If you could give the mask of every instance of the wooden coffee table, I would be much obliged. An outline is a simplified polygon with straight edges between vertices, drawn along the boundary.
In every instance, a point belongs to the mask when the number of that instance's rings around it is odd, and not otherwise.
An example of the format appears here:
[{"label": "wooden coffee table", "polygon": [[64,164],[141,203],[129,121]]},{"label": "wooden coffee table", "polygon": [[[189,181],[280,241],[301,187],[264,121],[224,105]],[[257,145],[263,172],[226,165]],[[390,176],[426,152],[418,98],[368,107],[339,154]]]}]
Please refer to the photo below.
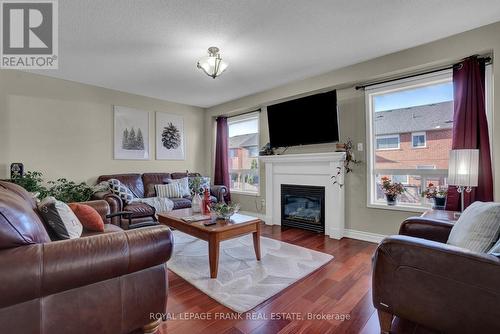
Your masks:
[{"label": "wooden coffee table", "polygon": [[222,220],[215,220],[215,216],[210,219],[216,221],[216,225],[206,226],[203,225],[209,220],[193,222],[184,222],[181,218],[195,215],[191,209],[181,209],[170,212],[157,214],[159,222],[187,234],[208,242],[209,252],[210,278],[217,278],[219,258],[219,243],[224,240],[232,239],[238,237],[251,233],[253,234],[253,243],[256,257],[260,262],[260,226],[261,220],[255,217],[237,214],[233,215],[230,220],[226,221]]}]

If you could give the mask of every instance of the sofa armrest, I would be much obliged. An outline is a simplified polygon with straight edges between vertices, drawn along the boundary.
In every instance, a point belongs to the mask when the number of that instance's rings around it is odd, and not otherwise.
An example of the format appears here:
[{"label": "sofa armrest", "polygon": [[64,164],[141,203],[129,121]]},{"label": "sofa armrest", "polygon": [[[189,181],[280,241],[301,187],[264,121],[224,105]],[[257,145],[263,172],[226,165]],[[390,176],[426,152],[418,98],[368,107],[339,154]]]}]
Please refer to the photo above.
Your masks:
[{"label": "sofa armrest", "polygon": [[481,254],[445,244],[407,236],[392,236],[383,240],[374,255],[373,282],[373,303],[377,309],[420,324],[426,327],[448,333],[467,333],[500,332],[500,308],[500,286],[497,281],[500,276],[500,259],[486,254]]},{"label": "sofa armrest", "polygon": [[221,203],[225,203],[225,196],[228,192],[228,190],[226,186],[222,185],[212,185],[210,188],[211,195],[217,198],[217,201]]},{"label": "sofa armrest", "polygon": [[0,265],[3,269],[7,266],[12,269],[0,271],[0,307],[12,305],[52,294],[77,288],[142,270],[151,267],[164,264],[170,257],[173,245],[173,237],[169,228],[162,225],[134,230],[99,234],[83,238],[59,241],[13,248],[0,251]]},{"label": "sofa armrest", "polygon": [[[123,206],[124,208],[123,202],[120,197],[108,191],[105,191],[101,192],[97,192],[93,194],[93,199],[98,200],[105,200],[109,205],[110,209],[110,213],[113,213],[123,211]],[[120,226],[120,219],[122,218],[117,216],[113,218],[112,217],[111,222],[115,225]]]},{"label": "sofa armrest", "polygon": [[410,217],[403,222],[400,227],[399,234],[409,236],[445,243],[447,242],[449,235],[454,224],[449,222],[431,219],[423,217]]}]

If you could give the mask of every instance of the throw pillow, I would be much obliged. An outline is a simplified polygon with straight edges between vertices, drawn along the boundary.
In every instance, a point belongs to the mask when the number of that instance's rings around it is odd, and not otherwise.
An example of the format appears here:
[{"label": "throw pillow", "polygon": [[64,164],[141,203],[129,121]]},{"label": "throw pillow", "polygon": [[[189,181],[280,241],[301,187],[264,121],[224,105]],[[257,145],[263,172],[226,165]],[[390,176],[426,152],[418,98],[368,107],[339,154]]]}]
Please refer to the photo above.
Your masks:
[{"label": "throw pillow", "polygon": [[127,186],[123,185],[119,180],[115,179],[109,179],[108,181],[109,189],[112,193],[118,196],[122,199],[125,204],[127,204],[132,201],[132,200],[135,196],[134,195]]},{"label": "throw pillow", "polygon": [[478,201],[471,204],[461,215],[457,222],[452,229],[447,243],[456,246],[468,249],[475,252],[485,253],[493,246],[498,239],[500,231],[500,203],[490,202],[480,202]]},{"label": "throw pillow", "polygon": [[53,197],[47,197],[38,204],[38,209],[42,218],[47,225],[50,226],[59,239],[70,239],[79,238],[82,233],[83,227],[82,225],[74,213],[66,203],[57,200]]},{"label": "throw pillow", "polygon": [[167,184],[155,185],[156,193],[158,197],[163,198],[183,198],[182,193],[178,183],[169,183]]},{"label": "throw pillow", "polygon": [[191,193],[189,185],[189,181],[188,177],[183,177],[185,178],[175,179],[167,179],[165,183],[167,184],[170,183],[175,183],[179,184],[180,190],[182,194],[182,197],[191,195]]},{"label": "throw pillow", "polygon": [[[206,189],[208,189],[210,192],[210,177],[189,177],[189,186],[191,194],[193,194],[196,192],[201,193]],[[196,179],[200,179],[200,188],[198,189],[194,189],[195,185],[194,184],[194,180]]]},{"label": "throw pillow", "polygon": [[88,205],[76,203],[71,203],[68,205],[75,214],[85,229],[91,231],[104,232],[104,223],[102,218],[96,210],[92,207]]}]

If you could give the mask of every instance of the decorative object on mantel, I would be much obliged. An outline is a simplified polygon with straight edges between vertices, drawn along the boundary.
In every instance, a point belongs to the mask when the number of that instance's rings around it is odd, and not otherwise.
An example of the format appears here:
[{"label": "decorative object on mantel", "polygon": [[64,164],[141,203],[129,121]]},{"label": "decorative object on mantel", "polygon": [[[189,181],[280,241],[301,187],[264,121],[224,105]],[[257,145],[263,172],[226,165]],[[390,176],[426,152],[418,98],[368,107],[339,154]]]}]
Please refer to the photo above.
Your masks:
[{"label": "decorative object on mantel", "polygon": [[383,176],[381,179],[382,183],[382,187],[385,195],[386,195],[387,205],[391,206],[395,206],[397,202],[397,196],[405,192],[405,190],[404,186],[400,183],[393,183],[389,177]]},{"label": "decorative object on mantel", "polygon": [[213,46],[208,48],[208,56],[204,57],[197,62],[197,68],[201,69],[206,74],[214,79],[219,76],[227,69],[228,65],[225,61],[223,61],[221,57],[219,52],[219,48]]},{"label": "decorative object on mantel", "polygon": [[239,204],[238,204],[217,203],[212,206],[212,210],[216,216],[217,219],[225,220],[229,220],[232,215],[238,212],[240,207]]},{"label": "decorative object on mantel", "polygon": [[353,171],[351,164],[357,165],[361,163],[361,161],[354,158],[352,151],[353,145],[352,141],[349,137],[345,143],[341,144],[336,144],[337,152],[346,152],[346,157],[343,163],[343,167],[338,167],[337,168],[337,173],[331,177],[334,181],[333,184],[337,184],[341,187],[343,187],[345,183],[341,183],[339,176],[344,168],[344,173],[347,174]]},{"label": "decorative object on mantel", "polygon": [[262,147],[259,152],[259,156],[266,156],[273,155],[275,154],[273,148],[272,148],[270,143],[268,143]]},{"label": "decorative object on mantel", "polygon": [[442,210],[444,210],[446,202],[447,188],[436,186],[432,183],[429,183],[429,184],[426,190],[422,192],[422,196],[427,198],[428,199],[433,199],[434,202],[433,209]]}]

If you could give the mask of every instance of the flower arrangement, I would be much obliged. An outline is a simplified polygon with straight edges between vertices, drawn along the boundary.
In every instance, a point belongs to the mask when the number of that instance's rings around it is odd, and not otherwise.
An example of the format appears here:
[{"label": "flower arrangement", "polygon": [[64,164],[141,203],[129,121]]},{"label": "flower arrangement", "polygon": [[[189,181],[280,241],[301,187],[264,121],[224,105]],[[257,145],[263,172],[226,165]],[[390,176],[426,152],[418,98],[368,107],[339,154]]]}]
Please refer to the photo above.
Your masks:
[{"label": "flower arrangement", "polygon": [[382,183],[382,187],[385,195],[396,196],[405,192],[405,190],[404,186],[400,183],[393,183],[390,178],[389,178],[385,176],[381,178]]},{"label": "flower arrangement", "polygon": [[426,190],[422,192],[422,196],[428,198],[426,199],[439,198],[445,198],[447,195],[447,189],[445,188],[440,188],[439,186],[435,186],[433,183],[429,183],[429,184]]},{"label": "flower arrangement", "polygon": [[240,207],[239,204],[238,204],[217,203],[212,206],[212,210],[215,214],[217,218],[217,219],[221,219],[228,220],[234,213],[238,212]]}]

